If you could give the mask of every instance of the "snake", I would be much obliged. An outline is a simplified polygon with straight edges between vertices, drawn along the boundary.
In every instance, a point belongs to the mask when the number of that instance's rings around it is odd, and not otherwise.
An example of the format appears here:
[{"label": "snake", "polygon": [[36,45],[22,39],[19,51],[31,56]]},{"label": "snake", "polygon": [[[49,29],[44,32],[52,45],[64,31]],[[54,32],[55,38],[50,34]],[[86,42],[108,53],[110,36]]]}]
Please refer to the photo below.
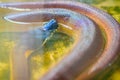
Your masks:
[{"label": "snake", "polygon": [[[22,22],[33,22],[46,21],[52,18],[54,18],[60,23],[62,23],[69,26],[74,30],[77,32],[77,36],[75,37],[76,41],[73,48],[69,52],[63,59],[43,76],[40,80],[90,80],[96,74],[100,72],[109,66],[116,58],[119,52],[120,44],[120,35],[119,37],[120,31],[120,24],[110,15],[104,11],[101,10],[93,6],[86,4],[78,2],[72,1],[50,1],[46,2],[32,2],[12,3],[0,3],[0,6],[3,8],[8,8],[13,10],[17,10],[28,11],[35,10],[39,12],[33,12],[29,14],[29,12],[26,13],[26,14],[14,17],[10,17],[8,16],[7,18],[13,21]],[[35,19],[33,19],[34,17],[32,16],[36,16]],[[26,18],[31,17],[29,20]],[[38,17],[41,16],[42,16],[42,18]],[[104,32],[104,35],[101,34]],[[21,18],[25,17],[24,18],[24,19]],[[51,14],[50,12],[51,10]],[[104,42],[105,40],[105,44]],[[103,46],[104,44],[104,48]]]}]

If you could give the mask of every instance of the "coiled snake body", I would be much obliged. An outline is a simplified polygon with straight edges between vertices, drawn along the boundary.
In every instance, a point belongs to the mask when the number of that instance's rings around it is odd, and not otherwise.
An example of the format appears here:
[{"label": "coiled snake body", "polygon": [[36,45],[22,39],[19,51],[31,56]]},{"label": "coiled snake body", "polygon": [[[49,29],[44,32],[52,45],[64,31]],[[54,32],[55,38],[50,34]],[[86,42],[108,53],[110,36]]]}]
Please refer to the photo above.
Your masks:
[{"label": "coiled snake body", "polygon": [[[115,57],[118,54],[120,45],[120,35],[119,37],[120,31],[120,26],[117,21],[113,19],[110,15],[96,8],[82,3],[65,1],[52,1],[50,2],[40,2],[12,3],[1,3],[0,6],[4,8],[16,9],[23,10],[30,10],[39,9],[39,10],[43,9],[48,9],[53,10],[52,13],[47,12],[47,11],[40,14],[35,13],[24,15],[13,17],[7,17],[10,19],[16,21],[24,21],[28,22],[37,21],[46,21],[52,18],[56,18],[58,22],[65,24],[69,26],[73,29],[75,29],[79,27],[81,28],[81,30],[77,39],[78,39],[73,49],[70,51],[68,56],[66,56],[63,60],[62,59],[58,65],[57,65],[44,76],[39,80],[72,80],[76,79],[81,80],[89,80],[91,76],[92,76],[97,73],[101,71],[100,70],[108,66],[108,65]],[[78,18],[76,18],[70,13],[72,15],[69,15],[69,11],[71,11],[75,13],[75,15],[79,14],[83,16],[86,16],[88,19],[81,18],[81,16],[78,16]],[[106,35],[106,42],[104,48],[102,47],[104,37],[101,32],[101,30],[104,30],[104,32]],[[62,10],[60,9],[65,9],[62,11],[68,12],[68,15],[65,15],[59,13],[59,10]],[[34,20],[28,19],[30,20],[24,20],[22,19],[24,16],[24,19],[30,17],[34,16],[32,15],[36,16]],[[38,19],[40,15],[45,15],[40,19]],[[58,11],[58,12],[54,12],[57,11],[53,9],[57,9]],[[92,23],[90,22],[91,20],[92,22]]]}]

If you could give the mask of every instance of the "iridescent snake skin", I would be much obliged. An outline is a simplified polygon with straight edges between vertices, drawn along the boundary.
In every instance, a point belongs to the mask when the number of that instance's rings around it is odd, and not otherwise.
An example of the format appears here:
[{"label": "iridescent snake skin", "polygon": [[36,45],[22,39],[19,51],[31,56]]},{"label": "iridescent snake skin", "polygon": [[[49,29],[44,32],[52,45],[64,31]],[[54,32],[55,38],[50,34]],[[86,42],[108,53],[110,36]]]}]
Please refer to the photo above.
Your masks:
[{"label": "iridescent snake skin", "polygon": [[[73,28],[73,29],[79,27],[77,26],[81,26],[80,36],[78,36],[78,39],[74,47],[64,59],[59,62],[56,66],[43,76],[40,80],[85,80],[90,80],[91,77],[98,73],[106,67],[115,59],[118,54],[120,46],[120,27],[119,23],[108,14],[94,7],[90,6],[89,5],[77,2],[61,1],[52,1],[50,2],[35,2],[15,3],[1,3],[0,6],[4,8],[6,8],[22,10],[42,9],[44,11],[45,8],[53,10],[54,15],[49,13],[47,13],[47,10],[41,14],[37,15],[37,13],[27,14],[14,17],[8,17],[8,19],[15,21],[21,21],[32,22],[32,19],[28,20],[22,20],[22,19],[24,15],[24,19],[28,17],[36,16],[36,19],[35,17],[34,21],[46,21],[52,18],[56,18],[58,21],[59,22],[67,25]],[[74,16],[75,15],[79,14],[82,15],[87,16],[84,18],[88,17],[88,18],[82,21],[81,18],[75,19]],[[106,42],[104,47],[104,49],[102,45],[103,43],[103,38],[104,38],[101,32],[103,29],[106,35]],[[64,12],[68,15],[59,14],[60,11],[58,10],[63,9],[63,13]],[[42,19],[38,19],[40,15],[44,15]],[[88,24],[84,26],[82,23],[81,25],[82,22],[86,24]],[[72,12],[76,14],[71,15]],[[58,12],[57,13],[55,9],[57,9]],[[66,15],[67,17],[69,19],[66,19]],[[96,54],[101,53],[98,55]],[[51,16],[51,17],[48,16],[52,15]],[[90,22],[91,20],[92,22],[92,23]],[[73,19],[75,20],[70,20]]]}]

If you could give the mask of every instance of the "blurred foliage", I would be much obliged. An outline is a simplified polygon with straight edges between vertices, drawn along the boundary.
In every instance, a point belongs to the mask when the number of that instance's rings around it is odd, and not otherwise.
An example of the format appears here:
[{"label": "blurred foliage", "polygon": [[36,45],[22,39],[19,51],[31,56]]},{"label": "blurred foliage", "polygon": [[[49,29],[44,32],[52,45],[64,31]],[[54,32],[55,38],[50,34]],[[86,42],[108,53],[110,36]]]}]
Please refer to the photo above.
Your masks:
[{"label": "blurred foliage", "polygon": [[81,2],[89,4],[99,4],[107,0],[78,0],[76,1]]},{"label": "blurred foliage", "polygon": [[120,6],[106,6],[108,7],[104,6],[101,6],[101,10],[102,9],[106,11],[111,15],[120,23]]}]

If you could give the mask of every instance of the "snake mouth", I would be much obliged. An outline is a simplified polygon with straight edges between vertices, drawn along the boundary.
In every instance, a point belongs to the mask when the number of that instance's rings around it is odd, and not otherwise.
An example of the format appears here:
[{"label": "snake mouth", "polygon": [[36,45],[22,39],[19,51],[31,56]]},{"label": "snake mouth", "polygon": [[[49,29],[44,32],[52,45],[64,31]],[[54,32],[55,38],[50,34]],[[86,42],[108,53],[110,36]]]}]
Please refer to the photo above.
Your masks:
[{"label": "snake mouth", "polygon": [[[76,41],[74,46],[72,50],[70,50],[68,55],[63,58],[60,62],[40,79],[41,80],[69,80],[74,79],[83,80],[90,79],[90,77],[98,73],[106,67],[111,63],[112,63],[113,59],[115,59],[118,53],[120,45],[120,35],[119,37],[120,32],[119,25],[116,20],[115,20],[108,14],[96,8],[82,3],[66,1],[53,1],[51,2],[36,2],[16,3],[9,3],[1,4],[0,3],[1,7],[6,8],[17,10],[21,10],[25,11],[29,10],[30,12],[21,13],[18,15],[16,14],[15,16],[9,15],[5,17],[8,20],[18,22],[23,22],[27,23],[36,22],[43,22],[53,18],[55,18],[58,22],[68,26],[70,26],[70,28],[76,32],[78,36],[74,38],[77,40]],[[36,12],[35,12],[31,10],[36,10]],[[104,32],[105,36],[103,34]]]}]

